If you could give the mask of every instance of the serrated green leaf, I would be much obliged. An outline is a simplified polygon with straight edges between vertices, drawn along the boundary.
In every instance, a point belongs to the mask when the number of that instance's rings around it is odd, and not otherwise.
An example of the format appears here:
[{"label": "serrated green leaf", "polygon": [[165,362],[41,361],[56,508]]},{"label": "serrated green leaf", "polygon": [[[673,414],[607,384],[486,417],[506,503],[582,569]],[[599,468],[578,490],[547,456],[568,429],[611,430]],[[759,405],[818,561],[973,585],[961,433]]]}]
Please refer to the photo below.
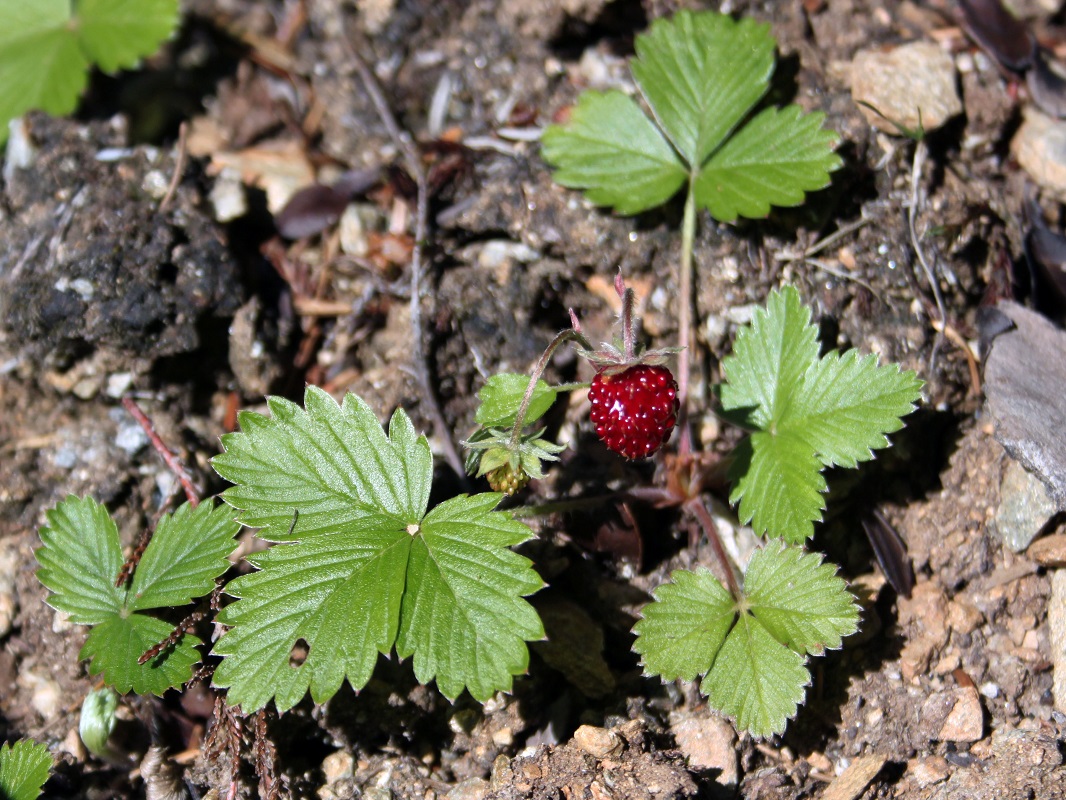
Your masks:
[{"label": "serrated green leaf", "polygon": [[769,25],[749,19],[737,21],[723,14],[681,10],[671,18],[661,18],[653,22],[648,32],[635,38],[636,57],[631,63],[631,71],[663,131],[690,167],[698,168],[734,129],[767,90],[774,67],[775,44]]},{"label": "serrated green leaf", "polygon": [[[478,393],[478,397],[481,401],[475,415],[475,422],[484,427],[493,427],[506,428],[513,425],[530,379],[528,375],[512,373],[499,373],[490,377],[486,383]],[[543,380],[538,380],[524,419],[525,424],[531,424],[544,415],[553,404],[557,396],[557,391]]]},{"label": "serrated green leaf", "polygon": [[[391,515],[376,515],[349,522],[332,534],[315,536],[294,544],[280,545],[249,559],[260,571],[229,582],[226,592],[240,599],[222,610],[218,622],[232,626],[215,645],[214,654],[224,656],[213,677],[216,686],[230,687],[229,700],[248,711],[263,707],[273,696],[279,710],[291,708],[310,690],[316,702],[322,702],[338,690],[345,675],[358,690],[370,679],[379,652],[388,654],[395,640],[412,537]],[[309,648],[303,664],[290,664],[292,649],[301,638]]]},{"label": "serrated green leaf", "polygon": [[803,657],[775,639],[757,619],[748,614],[742,614],[721,648],[713,668],[702,681],[701,689],[713,707],[734,719],[737,727],[759,737],[766,737],[782,732],[804,697],[809,675]]},{"label": "serrated green leaf", "polygon": [[686,180],[687,172],[673,149],[659,130],[632,99],[618,90],[605,93],[586,91],[581,95],[566,125],[552,125],[543,133],[542,144],[544,160],[556,168],[554,180],[563,186],[584,190],[589,200],[598,205],[611,206],[621,214],[634,214],[662,204],[676,194]]},{"label": "serrated green leaf", "polygon": [[[388,438],[370,407],[356,395],[348,395],[340,406],[321,388],[309,386],[305,393],[306,410],[283,398],[268,398],[271,418],[245,411],[239,417],[242,432],[221,437],[225,452],[211,460],[216,472],[235,485],[224,492],[222,499],[242,512],[238,520],[245,525],[264,529],[260,536],[276,543],[337,530],[363,517],[391,514],[401,528],[422,518],[428,501],[433,456],[424,437],[418,437],[402,408],[395,413],[390,430],[394,438]],[[297,508],[299,512],[298,534],[288,535]]]},{"label": "serrated green leaf", "polygon": [[678,570],[671,575],[670,582],[659,587],[654,593],[655,601],[643,609],[642,618],[633,629],[637,637],[632,649],[640,654],[647,673],[660,676],[665,680],[683,679],[690,681],[710,670],[725,639],[736,618],[735,601],[717,579],[706,569],[701,567],[694,572]]},{"label": "serrated green leaf", "polygon": [[[307,412],[283,400],[269,402],[276,416],[242,415],[242,432],[225,437],[226,453],[214,461],[219,472],[230,479],[248,480],[225,492],[225,498],[244,512],[242,520],[284,526],[286,534],[269,533],[271,539],[294,539],[249,559],[260,571],[231,581],[226,590],[239,599],[222,611],[218,621],[231,626],[214,648],[224,658],[214,673],[215,684],[229,689],[229,700],[249,713],[271,701],[282,711],[295,705],[309,690],[317,703],[330,698],[346,678],[358,691],[369,680],[378,657],[395,647],[400,657],[414,656],[416,675],[424,682],[435,679],[443,694],[455,698],[465,687],[479,700],[510,686],[513,675],[525,669],[528,657],[525,641],[544,635],[534,610],[520,595],[534,592],[542,585],[527,560],[506,549],[532,536],[528,528],[494,509],[503,495],[489,494],[455,498],[425,513],[433,464],[425,437],[417,436],[403,411],[395,413],[387,437],[363,400],[349,395],[341,408],[321,390],[308,389]],[[299,514],[291,535],[287,531],[296,510]],[[266,467],[272,460],[279,477]],[[270,487],[284,496],[278,502]]]},{"label": "serrated green leaf", "polygon": [[733,355],[722,361],[727,383],[720,388],[724,414],[756,430],[736,454],[729,475],[734,484],[730,502],[739,502],[741,522],[752,522],[757,534],[768,532],[794,544],[813,534],[813,523],[821,518],[825,482],[820,471],[830,465],[853,467],[889,443],[885,435],[902,427],[901,417],[913,411],[923,383],[911,372],[901,372],[897,365],[878,366],[874,356],[860,357],[853,352],[818,357],[817,332],[795,289],[788,286],[771,294],[766,309],[755,312],[751,326],[738,333]]},{"label": "serrated green leaf", "polygon": [[49,776],[54,761],[48,748],[45,744],[23,739],[10,746],[7,742],[0,746],[0,797],[4,800],[36,800]]},{"label": "serrated green leaf", "polygon": [[54,114],[64,114],[73,111],[87,81],[88,60],[80,48],[76,37],[70,29],[71,19],[70,0],[35,0],[31,2],[4,0],[0,5],[0,145],[7,139],[9,121],[32,109],[38,109]]},{"label": "serrated green leaf", "polygon": [[771,544],[754,552],[745,571],[744,587],[748,608],[774,638],[797,652],[820,656],[826,649],[838,649],[844,636],[854,633],[858,628],[859,610],[847,588],[846,582],[837,575],[835,565],[823,562],[819,553],[806,553],[798,547],[775,546]]},{"label": "serrated green leaf", "polygon": [[175,31],[179,17],[179,0],[72,0],[34,0],[30,2],[3,0],[0,4],[0,145],[7,139],[9,121],[34,108],[53,114],[65,114],[73,111],[87,83],[88,68],[93,61],[107,72],[135,66],[142,57],[152,54]]},{"label": "serrated green leaf", "polygon": [[833,351],[818,361],[807,373],[788,422],[790,429],[813,449],[826,466],[856,467],[858,462],[873,459],[873,450],[887,447],[889,442],[885,435],[904,427],[901,418],[914,411],[923,384],[912,371],[902,372],[897,365],[879,366],[875,355],[860,356],[856,350],[842,354]]},{"label": "serrated green leaf", "polygon": [[200,657],[194,646],[200,642],[190,634],[143,666],[136,662],[145,651],[167,638],[174,625],[133,611],[184,604],[211,591],[215,580],[230,566],[225,557],[233,548],[233,538],[238,528],[227,508],[208,501],[194,510],[186,503],[173,515],[164,515],[136,571],[130,591],[114,586],[122,561],[117,528],[105,509],[90,498],[81,499],[71,496],[45,515],[49,524],[40,530],[43,546],[37,550],[38,578],[52,593],[48,601],[55,609],[67,612],[73,622],[93,625],[80,657],[92,659],[90,674],[104,673],[104,680],[119,691],[160,694],[187,681]]},{"label": "serrated green leaf", "polygon": [[98,624],[119,613],[126,593],[114,585],[122,564],[117,528],[105,508],[89,497],[82,499],[71,495],[46,514],[47,525],[39,531],[43,544],[35,553],[39,566],[37,577],[52,593],[47,601],[49,605],[70,615],[70,620],[77,624]]},{"label": "serrated green leaf", "polygon": [[120,693],[134,692],[142,695],[147,694],[162,695],[165,691],[182,685],[192,677],[192,667],[200,661],[200,654],[195,648],[202,643],[197,637],[187,633],[176,646],[167,649],[143,665],[138,663],[139,657],[150,648],[167,638],[174,629],[173,624],[137,612],[126,616],[114,615],[92,628],[86,641],[79,654],[79,659],[90,659],[89,675],[104,673],[104,681]]},{"label": "serrated green leaf", "polygon": [[454,700],[466,686],[473,698],[483,702],[500,690],[510,690],[513,675],[523,673],[528,667],[527,641],[543,638],[544,632],[539,616],[523,596],[535,593],[544,585],[528,560],[507,549],[532,537],[529,529],[506,514],[492,511],[501,495],[487,494],[452,499],[434,508],[425,518],[412,549],[396,647],[399,657],[414,656],[415,674],[423,684],[435,678],[443,695]]},{"label": "serrated green leaf", "polygon": [[803,304],[799,294],[794,287],[786,286],[779,291],[772,291],[765,308],[755,309],[750,324],[738,331],[732,355],[723,360],[722,369],[727,381],[720,388],[722,406],[726,412],[747,411],[744,421],[748,425],[765,430],[772,427],[787,415],[789,405],[795,397],[795,390],[818,357],[817,328],[810,324],[810,312]]},{"label": "serrated green leaf", "polygon": [[78,29],[83,49],[102,70],[109,73],[135,67],[142,58],[154,54],[162,43],[172,35],[179,21],[179,0],[75,0]]},{"label": "serrated green leaf", "polygon": [[729,503],[739,503],[738,516],[742,523],[750,524],[757,535],[771,534],[782,538],[791,544],[798,544],[814,534],[813,522],[821,520],[825,504],[823,495],[827,487],[821,471],[822,464],[803,442],[794,437],[757,431],[737,448],[728,476],[734,484]]},{"label": "serrated green leaf", "polygon": [[643,609],[643,618],[634,628],[637,638],[633,649],[640,654],[647,673],[667,680],[704,678],[700,687],[714,708],[734,718],[738,727],[762,737],[781,732],[803,698],[809,675],[802,656],[840,647],[842,637],[856,631],[859,610],[832,565],[822,564],[820,555],[805,554],[803,549],[776,544],[754,551],[746,571],[742,595],[735,600],[708,570],[677,571],[655,591],[655,601]]},{"label": "serrated green leaf", "polygon": [[803,204],[805,193],[823,188],[829,184],[831,172],[839,168],[843,162],[834,151],[838,140],[837,133],[822,127],[824,113],[805,114],[799,106],[790,106],[783,109],[766,108],[726,142],[703,167],[695,182],[696,203],[708,209],[717,220],[732,222],[739,216],[754,218],[766,217],[772,206],[794,206]]},{"label": "serrated green leaf", "polygon": [[228,506],[207,502],[195,508],[189,503],[182,504],[173,514],[162,517],[136,569],[127,604],[130,611],[184,605],[213,591],[215,580],[230,567],[227,557],[235,548],[234,538],[239,529]]}]

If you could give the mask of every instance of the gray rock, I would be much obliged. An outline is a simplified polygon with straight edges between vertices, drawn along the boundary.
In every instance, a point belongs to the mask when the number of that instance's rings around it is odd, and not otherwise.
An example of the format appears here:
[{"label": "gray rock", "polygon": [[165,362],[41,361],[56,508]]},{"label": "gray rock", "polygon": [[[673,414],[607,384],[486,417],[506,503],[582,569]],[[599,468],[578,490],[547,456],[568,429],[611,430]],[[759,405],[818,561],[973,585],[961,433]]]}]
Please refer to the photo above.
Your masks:
[{"label": "gray rock", "polygon": [[989,531],[1003,542],[1006,547],[1017,553],[1025,550],[1057,511],[1056,504],[1051,500],[1043,483],[1024,468],[1018,461],[1010,460],[1004,472],[1000,488],[1000,504],[993,519],[989,524]]},{"label": "gray rock", "polygon": [[1014,323],[1015,327],[995,338],[986,362],[984,387],[990,412],[995,422],[995,437],[1009,453],[1044,483],[1057,510],[1066,510],[1066,439],[1061,435],[1066,425],[1066,334],[1040,315],[1012,302],[999,303],[998,309]]}]

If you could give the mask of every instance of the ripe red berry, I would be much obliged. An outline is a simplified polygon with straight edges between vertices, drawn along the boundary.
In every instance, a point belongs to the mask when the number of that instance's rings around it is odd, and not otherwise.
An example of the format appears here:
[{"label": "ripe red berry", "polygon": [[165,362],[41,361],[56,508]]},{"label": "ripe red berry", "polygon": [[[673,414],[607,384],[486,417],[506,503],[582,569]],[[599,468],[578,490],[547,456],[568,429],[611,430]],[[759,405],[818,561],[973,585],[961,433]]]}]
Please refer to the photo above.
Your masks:
[{"label": "ripe red berry", "polygon": [[600,372],[592,380],[589,397],[592,406],[590,416],[598,434],[608,448],[630,459],[640,459],[652,455],[668,440],[675,425],[679,404],[677,397],[677,385],[669,369],[663,366],[643,364],[632,366],[618,373]]}]

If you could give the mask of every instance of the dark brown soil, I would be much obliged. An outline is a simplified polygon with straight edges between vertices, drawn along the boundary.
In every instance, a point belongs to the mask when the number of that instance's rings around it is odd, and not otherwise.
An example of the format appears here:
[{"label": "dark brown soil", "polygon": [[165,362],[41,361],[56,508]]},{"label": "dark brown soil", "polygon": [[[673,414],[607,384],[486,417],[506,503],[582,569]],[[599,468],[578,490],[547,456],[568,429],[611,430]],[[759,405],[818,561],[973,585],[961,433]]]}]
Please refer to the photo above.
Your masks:
[{"label": "dark brown soil", "polygon": [[[526,371],[575,308],[591,340],[609,339],[615,320],[612,281],[619,269],[638,294],[651,347],[676,345],[680,206],[628,219],[598,210],[554,183],[535,143],[494,136],[498,128],[547,124],[598,76],[626,77],[623,59],[650,18],[693,3],[581,0],[312,2],[290,45],[275,38],[302,3],[189,0],[184,32],[145,71],[161,80],[97,80],[78,120],[26,119],[36,156],[5,179],[0,199],[0,611],[11,608],[12,622],[0,631],[0,734],[48,741],[58,759],[49,797],[134,798],[146,791],[136,767],[147,742],[143,720],[156,720],[191,792],[229,792],[228,763],[201,750],[213,699],[208,691],[124,704],[118,741],[130,759],[109,764],[87,755],[77,736],[80,702],[93,685],[77,655],[86,634],[48,608],[32,555],[45,511],[70,493],[106,503],[129,545],[181,489],[118,399],[132,394],[208,496],[225,488],[208,463],[239,408],[261,408],[264,392],[300,399],[305,382],[359,394],[386,419],[400,406],[432,437],[441,497],[461,491],[440,443],[470,435],[479,386],[497,371]],[[550,641],[533,645],[529,675],[483,707],[465,696],[453,704],[415,681],[408,665],[386,659],[358,697],[348,687],[322,708],[306,702],[269,723],[281,792],[300,798],[844,798],[1066,798],[1062,749],[1066,718],[1054,705],[1047,611],[1052,582],[1042,566],[1006,549],[991,531],[1006,463],[959,343],[936,334],[933,296],[908,236],[914,143],[871,130],[852,99],[843,69],[857,51],[924,38],[972,54],[946,3],[814,0],[802,3],[730,3],[729,12],[771,22],[781,54],[774,90],[781,100],[826,112],[846,165],[804,206],[731,227],[701,217],[697,245],[697,338],[693,361],[693,429],[708,454],[724,453],[736,438],[711,412],[711,388],[737,329],[774,286],[793,283],[812,307],[827,347],[855,346],[915,370],[927,382],[923,406],[880,459],[853,474],[831,476],[830,515],[813,542],[840,565],[864,604],[864,629],[836,653],[815,661],[809,700],[783,736],[767,743],[732,735],[691,687],[645,678],[630,648],[637,611],[673,569],[712,562],[706,542],[689,543],[690,522],[672,511],[609,508],[540,520],[537,540],[524,549],[551,587],[531,599],[545,620]],[[930,135],[917,217],[926,254],[938,263],[949,323],[966,341],[977,339],[977,307],[1025,271],[1020,222],[1026,176],[1006,155],[1025,100],[990,66],[960,75],[965,113]],[[338,226],[296,244],[276,239],[262,190],[252,189],[246,216],[221,223],[211,198],[225,154],[248,156],[283,143],[263,183],[269,193],[278,173],[314,167],[324,182],[346,167],[385,166],[388,184],[357,200],[373,230],[364,253],[342,252]],[[424,323],[432,385],[449,430],[439,431],[410,365],[409,215],[396,222],[411,188],[389,136],[354,71],[346,38],[360,40],[401,123],[423,144],[435,176]],[[664,481],[654,465],[621,463],[594,440],[579,391],[550,423],[571,446],[556,469],[520,500],[536,502]],[[877,506],[906,541],[917,580],[911,599],[898,598],[879,572],[858,520]],[[151,102],[175,112],[199,104],[181,180],[166,210],[159,207],[178,162],[175,122],[140,145]],[[947,714],[969,689],[979,699],[978,737],[947,741]],[[871,757],[884,762],[871,779],[849,792],[841,773]],[[428,131],[429,109],[444,80],[453,86],[442,130]],[[587,368],[563,354],[548,369],[552,380],[588,380]],[[617,746],[605,753],[574,732],[583,724],[610,731]],[[810,260],[805,249],[862,218],[866,220]],[[251,762],[246,760],[239,796],[259,797]],[[719,743],[693,745],[693,728]],[[1057,39],[1032,3],[1040,30]]]}]

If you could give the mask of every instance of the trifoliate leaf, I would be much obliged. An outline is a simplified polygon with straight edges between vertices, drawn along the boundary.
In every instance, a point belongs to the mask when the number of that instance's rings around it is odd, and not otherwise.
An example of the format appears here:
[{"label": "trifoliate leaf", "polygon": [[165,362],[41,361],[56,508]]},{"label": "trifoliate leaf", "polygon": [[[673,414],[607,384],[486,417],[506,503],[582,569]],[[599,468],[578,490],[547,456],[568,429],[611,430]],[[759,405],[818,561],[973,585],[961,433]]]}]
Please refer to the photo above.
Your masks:
[{"label": "trifoliate leaf", "polygon": [[830,172],[842,165],[834,151],[838,136],[822,127],[824,114],[805,114],[799,106],[765,110],[745,122],[767,90],[774,67],[775,43],[767,25],[716,13],[680,11],[673,18],[656,20],[646,34],[636,37],[632,73],[655,118],[653,123],[633,100],[619,92],[581,94],[568,124],[552,126],[543,136],[544,158],[557,169],[555,180],[566,187],[583,189],[591,201],[631,215],[668,201],[687,181],[694,200],[722,221],[765,216],[773,205],[798,205],[807,192],[827,186]]},{"label": "trifoliate leaf", "polygon": [[142,58],[155,53],[163,42],[171,36],[179,21],[179,0],[75,0],[81,44],[88,56],[104,71],[109,73],[135,67]]},{"label": "trifoliate leaf", "polygon": [[5,743],[0,746],[0,797],[4,800],[36,800],[40,795],[43,785],[47,780],[53,764],[53,759],[46,745],[29,740],[21,740],[12,745]]},{"label": "trifoliate leaf", "polygon": [[805,114],[799,106],[792,105],[783,109],[766,108],[728,140],[702,168],[695,184],[696,203],[707,208],[717,220],[732,222],[738,217],[757,218],[767,216],[772,206],[796,206],[802,204],[806,193],[823,188],[829,184],[829,173],[841,167],[842,161],[834,151],[838,138],[835,132],[822,128],[824,113]]},{"label": "trifoliate leaf", "polygon": [[826,485],[820,471],[829,465],[852,467],[873,457],[872,450],[888,446],[886,435],[902,427],[901,417],[913,411],[923,383],[911,372],[902,372],[897,365],[878,366],[874,356],[860,357],[853,352],[818,357],[817,332],[795,288],[786,287],[771,294],[766,307],[755,312],[751,325],[738,333],[733,354],[722,362],[727,381],[721,388],[722,406],[727,415],[756,430],[744,446],[738,450],[729,475],[735,484],[729,500],[740,503],[739,515],[743,523],[751,522],[757,534],[769,533],[796,544],[813,534],[813,522],[821,519]]},{"label": "trifoliate leaf", "polygon": [[239,599],[224,609],[218,620],[231,627],[216,644],[215,653],[224,657],[214,674],[215,685],[229,688],[229,700],[250,714],[273,699],[279,711],[293,707],[309,690],[316,703],[332,697],[345,678],[358,690],[369,680],[379,653],[414,657],[415,674],[423,683],[435,679],[442,693],[453,699],[465,688],[479,701],[511,686],[512,676],[525,670],[528,658],[525,642],[544,636],[538,616],[523,598],[542,585],[528,560],[507,549],[531,537],[531,531],[506,513],[493,510],[503,495],[487,494],[451,499],[426,513],[432,468],[429,446],[401,409],[394,414],[387,436],[366,403],[350,394],[340,406],[321,390],[310,386],[305,395],[306,410],[275,397],[268,402],[274,416],[241,415],[242,432],[224,437],[226,452],[213,460],[220,474],[239,484],[223,493],[248,525],[267,526],[266,539],[287,541],[249,559],[260,571],[231,581],[226,590]]},{"label": "trifoliate leaf", "polygon": [[553,125],[542,135],[543,158],[557,168],[553,179],[563,186],[585,190],[586,195],[594,204],[614,207],[621,214],[634,214],[660,205],[677,193],[685,181],[686,172],[677,155],[659,130],[632,99],[618,90],[605,93],[587,91],[581,95],[566,125]]},{"label": "trifoliate leaf", "polygon": [[646,33],[635,38],[636,57],[631,64],[632,73],[661,127],[687,164],[698,168],[736,127],[751,108],[767,91],[774,68],[775,43],[768,25],[749,19],[737,21],[724,14],[691,12],[683,9],[672,17],[657,19]]},{"label": "trifoliate leaf", "polygon": [[[485,427],[507,428],[513,425],[530,379],[527,375],[512,373],[498,373],[491,377],[478,393],[480,403],[475,415],[475,423]],[[555,401],[557,394],[556,390],[543,380],[538,380],[525,416],[524,422],[530,425],[545,414]]]},{"label": "trifoliate leaf", "polygon": [[643,609],[643,619],[633,628],[638,637],[633,649],[641,654],[646,673],[668,679],[692,680],[703,674],[701,689],[715,709],[734,718],[738,727],[762,738],[781,732],[803,698],[809,676],[803,657],[841,646],[841,638],[857,630],[858,610],[832,565],[822,564],[820,556],[803,552],[801,548],[772,545],[753,552],[746,572],[742,596],[735,600],[708,570],[678,571],[654,593],[655,601]]},{"label": "trifoliate leaf", "polygon": [[90,660],[89,674],[103,673],[105,682],[121,693],[160,694],[190,679],[193,667],[200,659],[198,638],[188,635],[143,665],[137,661],[148,649],[169,637],[174,625],[139,612],[189,603],[213,590],[214,582],[230,565],[225,556],[234,549],[233,538],[239,528],[227,507],[206,503],[195,509],[186,503],[172,515],[164,515],[135,573],[130,589],[114,586],[122,563],[118,530],[105,509],[90,498],[81,499],[70,496],[47,514],[48,525],[40,530],[43,545],[37,552],[38,578],[52,593],[48,601],[52,607],[68,613],[73,622],[94,625],[79,656]]}]

